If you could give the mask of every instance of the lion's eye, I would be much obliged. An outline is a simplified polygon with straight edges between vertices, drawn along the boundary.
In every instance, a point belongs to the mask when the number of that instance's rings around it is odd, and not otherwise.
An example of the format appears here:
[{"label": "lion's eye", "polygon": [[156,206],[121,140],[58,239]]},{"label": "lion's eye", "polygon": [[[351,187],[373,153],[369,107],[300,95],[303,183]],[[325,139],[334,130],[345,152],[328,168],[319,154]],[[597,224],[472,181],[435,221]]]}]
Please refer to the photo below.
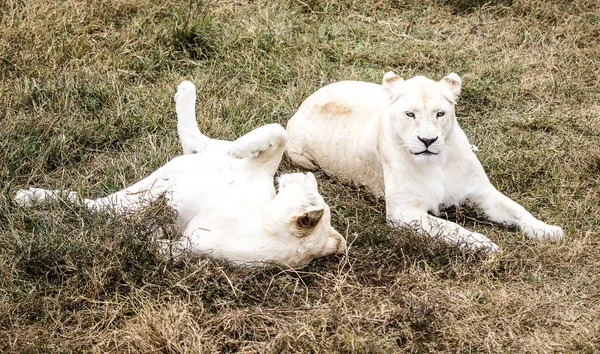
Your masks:
[{"label": "lion's eye", "polygon": [[444,116],[445,114],[445,112],[441,111],[440,111],[436,113],[436,117],[439,117],[437,118]]},{"label": "lion's eye", "polygon": [[405,112],[406,116],[412,118],[416,117],[415,116],[414,112]]}]

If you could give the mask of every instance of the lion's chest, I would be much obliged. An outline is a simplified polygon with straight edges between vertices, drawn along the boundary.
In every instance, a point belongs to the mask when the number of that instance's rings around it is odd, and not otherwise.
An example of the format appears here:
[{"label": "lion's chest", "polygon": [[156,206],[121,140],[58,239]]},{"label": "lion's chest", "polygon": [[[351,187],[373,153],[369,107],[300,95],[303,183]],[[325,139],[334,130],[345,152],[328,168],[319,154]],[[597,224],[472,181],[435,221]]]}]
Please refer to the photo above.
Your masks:
[{"label": "lion's chest", "polygon": [[418,183],[414,191],[415,197],[415,206],[421,209],[435,213],[438,211],[440,204],[444,203],[446,191],[445,184],[439,180],[429,178],[418,180]]},{"label": "lion's chest", "polygon": [[395,183],[389,183],[386,187],[386,198],[390,204],[400,205],[434,213],[438,213],[440,205],[453,205],[460,204],[464,199],[464,186],[470,182],[456,176],[454,171],[449,171],[442,167],[426,166],[428,167],[421,170],[409,169],[397,169],[394,175]]}]

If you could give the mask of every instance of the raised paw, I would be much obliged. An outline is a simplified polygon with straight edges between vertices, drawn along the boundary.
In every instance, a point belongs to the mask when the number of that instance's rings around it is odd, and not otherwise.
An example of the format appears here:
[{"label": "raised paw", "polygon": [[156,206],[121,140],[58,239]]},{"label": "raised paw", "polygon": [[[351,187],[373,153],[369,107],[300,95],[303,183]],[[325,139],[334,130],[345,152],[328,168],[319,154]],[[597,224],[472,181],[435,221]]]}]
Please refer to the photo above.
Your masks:
[{"label": "raised paw", "polygon": [[196,100],[196,87],[192,82],[188,81],[182,81],[179,85],[176,93],[174,97],[175,101],[177,105],[184,105],[186,106],[191,104],[194,105]]},{"label": "raised paw", "polygon": [[231,148],[229,153],[232,157],[241,159],[246,158],[257,157],[260,153],[269,149],[271,145],[268,141],[254,141],[246,139],[238,139],[232,143]]},{"label": "raised paw", "polygon": [[261,153],[265,152],[273,148],[276,149],[285,144],[287,134],[284,128],[277,124],[268,124],[253,131],[239,138],[233,142],[229,153],[232,157],[239,158],[257,157]]}]

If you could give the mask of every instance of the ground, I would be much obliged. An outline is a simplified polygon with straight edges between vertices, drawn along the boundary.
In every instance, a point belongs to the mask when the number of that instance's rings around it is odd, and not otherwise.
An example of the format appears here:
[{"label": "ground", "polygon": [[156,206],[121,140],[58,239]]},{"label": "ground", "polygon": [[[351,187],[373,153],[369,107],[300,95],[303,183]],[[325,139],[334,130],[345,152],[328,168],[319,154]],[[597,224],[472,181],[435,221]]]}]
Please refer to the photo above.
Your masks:
[{"label": "ground", "polygon": [[[600,4],[594,0],[458,0],[341,1],[321,0],[232,0],[207,2],[164,0],[45,1],[3,0],[0,9],[0,353],[152,352],[185,353],[231,352],[284,353],[507,352],[600,352],[600,150]],[[182,151],[177,138],[173,95],[180,80],[192,80],[198,87],[199,125],[211,137],[232,139],[265,123],[286,123],[302,100],[326,83],[350,79],[378,82],[389,69],[406,78],[421,74],[437,80],[454,71],[463,78],[463,91],[457,107],[458,121],[479,150],[478,155],[493,184],[545,222],[562,226],[568,238],[556,245],[530,241],[518,232],[485,222],[478,212],[465,207],[449,209],[444,216],[490,237],[504,250],[494,258],[461,251],[385,225],[384,201],[317,172],[322,193],[332,209],[333,223],[351,245],[347,256],[321,259],[302,269],[239,269],[204,259],[179,265],[157,259],[146,238],[161,229],[169,238],[172,213],[160,203],[124,220],[93,213],[64,201],[25,210],[10,200],[17,189],[31,186],[73,189],[88,197],[104,196],[143,177]],[[284,160],[282,171],[298,171]]]}]

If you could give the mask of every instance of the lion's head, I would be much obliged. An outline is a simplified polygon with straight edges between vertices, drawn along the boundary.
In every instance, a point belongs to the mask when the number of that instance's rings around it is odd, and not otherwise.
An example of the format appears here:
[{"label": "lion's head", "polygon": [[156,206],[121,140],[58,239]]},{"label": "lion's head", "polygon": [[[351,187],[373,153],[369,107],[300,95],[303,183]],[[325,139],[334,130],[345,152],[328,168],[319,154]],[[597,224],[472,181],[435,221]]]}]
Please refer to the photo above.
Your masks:
[{"label": "lion's head", "polygon": [[388,94],[389,100],[388,116],[390,120],[389,127],[403,146],[418,161],[429,161],[444,153],[446,139],[451,133],[456,120],[454,106],[459,96],[461,88],[461,79],[457,74],[452,73],[437,82],[422,76],[414,77],[408,80],[404,80],[392,72],[387,72],[383,78],[383,87]]},{"label": "lion's head", "polygon": [[279,234],[286,239],[286,250],[280,250],[278,255],[279,263],[297,267],[304,266],[314,259],[333,254],[342,254],[347,250],[346,240],[331,226],[331,214],[330,209],[319,192],[315,176],[310,172],[306,174],[302,173],[283,174],[278,178],[278,193],[276,197],[284,227]]}]

